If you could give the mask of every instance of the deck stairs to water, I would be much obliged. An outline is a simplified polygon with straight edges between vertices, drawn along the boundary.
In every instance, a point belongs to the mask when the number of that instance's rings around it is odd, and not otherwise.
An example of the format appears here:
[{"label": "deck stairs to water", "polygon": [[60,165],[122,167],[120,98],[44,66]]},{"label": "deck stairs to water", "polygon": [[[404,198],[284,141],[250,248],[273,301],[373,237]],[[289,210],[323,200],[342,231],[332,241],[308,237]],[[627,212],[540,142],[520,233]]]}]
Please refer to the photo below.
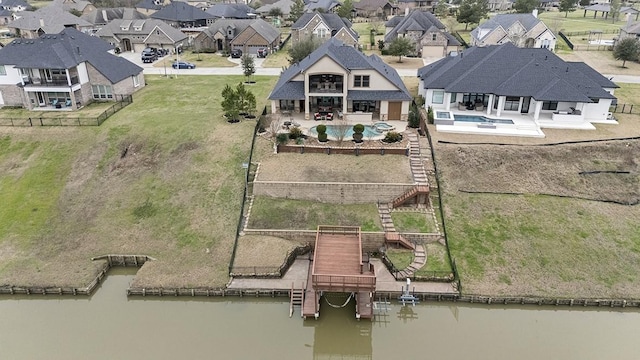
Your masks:
[{"label": "deck stairs to water", "polygon": [[429,185],[416,185],[399,196],[392,201],[392,207],[395,208],[408,204],[410,202],[417,205],[427,205],[429,201]]},{"label": "deck stairs to water", "polygon": [[404,238],[401,234],[397,232],[395,228],[391,217],[389,204],[383,203],[378,203],[378,209],[379,215],[381,219],[382,224],[385,235],[385,242],[393,245],[400,246],[413,250],[415,249],[415,245]]},{"label": "deck stairs to water", "polygon": [[295,288],[293,282],[292,285],[290,295],[290,306],[289,317],[292,317],[295,307],[300,307],[301,313],[301,317],[302,315],[302,308],[304,297],[304,285],[302,288],[298,289]]}]

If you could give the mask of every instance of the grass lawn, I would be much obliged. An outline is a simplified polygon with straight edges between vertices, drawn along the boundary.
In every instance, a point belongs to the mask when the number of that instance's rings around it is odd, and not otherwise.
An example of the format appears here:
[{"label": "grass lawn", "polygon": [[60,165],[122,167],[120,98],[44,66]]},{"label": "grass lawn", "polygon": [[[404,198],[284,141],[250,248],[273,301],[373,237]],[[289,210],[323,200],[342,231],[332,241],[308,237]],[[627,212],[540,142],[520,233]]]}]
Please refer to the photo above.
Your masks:
[{"label": "grass lawn", "polygon": [[264,61],[262,65],[264,67],[273,67],[278,68],[287,67],[290,65],[289,62],[288,50],[291,46],[291,38],[284,47],[277,52],[272,54],[269,54]]},{"label": "grass lawn", "polygon": [[430,243],[425,245],[427,256],[427,261],[425,265],[414,274],[417,276],[428,276],[433,275],[433,272],[451,272],[452,268],[447,255],[445,246],[439,243]]},{"label": "grass lawn", "polygon": [[0,119],[17,118],[23,119],[30,118],[36,119],[37,118],[66,118],[71,119],[81,117],[96,117],[115,104],[112,102],[93,102],[88,105],[76,111],[61,111],[51,110],[47,111],[35,110],[31,111],[23,108],[4,108],[0,109]]},{"label": "grass lawn", "polygon": [[402,232],[429,233],[435,232],[436,230],[431,214],[420,212],[392,211],[391,215],[394,225],[397,231]]},{"label": "grass lawn", "polygon": [[[543,193],[607,200],[632,201],[640,199],[638,170],[638,140],[548,147],[449,146],[438,143],[435,151],[441,174],[449,247],[458,267],[464,293],[499,295],[524,295],[574,297],[640,298],[640,279],[636,276],[640,269],[640,228],[636,220],[640,217],[640,207],[585,200],[552,197],[538,194]],[[626,170],[631,174],[579,175],[582,170]],[[502,192],[523,192],[528,195],[464,194],[461,189]]]},{"label": "grass lawn", "polygon": [[234,267],[267,267],[275,269],[279,268],[284,263],[287,253],[304,244],[294,241],[275,237],[252,235],[246,235],[240,237],[238,241],[238,246],[234,263]]},{"label": "grass lawn", "polygon": [[[218,95],[225,84],[236,84],[244,79],[240,76],[194,76],[172,79],[156,76],[147,78],[147,86],[134,95],[134,102],[98,127],[37,127],[26,129],[0,127],[0,187],[5,195],[0,203],[0,283],[20,285],[84,286],[94,277],[98,267],[89,258],[104,254],[147,254],[157,259],[140,269],[133,285],[145,287],[224,286],[228,279],[227,271],[241,204],[244,171],[240,165],[247,160],[254,121],[229,124],[223,120]],[[262,107],[276,77],[256,77],[257,85],[251,87]]]},{"label": "grass lawn", "polygon": [[554,32],[562,31],[563,33],[572,32],[578,32],[594,30],[619,30],[621,26],[625,26],[625,21],[621,20],[614,22],[610,19],[606,20],[600,17],[600,12],[595,20],[593,17],[593,11],[588,11],[586,17],[583,17],[584,13],[584,9],[577,9],[576,11],[567,13],[569,14],[565,18],[565,13],[549,11],[541,12],[538,17]]},{"label": "grass lawn", "polygon": [[621,83],[619,88],[615,90],[614,94],[618,99],[618,104],[636,104],[640,106],[640,84]]},{"label": "grass lawn", "polygon": [[413,251],[405,249],[387,249],[386,254],[389,259],[394,265],[397,270],[402,270],[408,267],[413,261],[414,257]]},{"label": "grass lawn", "polygon": [[248,227],[252,229],[281,229],[316,230],[318,225],[326,224],[340,226],[361,226],[361,231],[382,231],[382,227],[375,204],[354,204],[348,205],[328,204],[310,201],[295,200],[257,196],[254,201],[249,220]]},{"label": "grass lawn", "polygon": [[[232,62],[217,53],[213,54],[209,53],[194,53],[190,51],[186,51],[179,55],[179,60],[189,62],[194,64],[198,67],[235,67],[239,65]],[[171,68],[172,63],[178,59],[175,55],[167,55],[156,62],[153,66],[162,68],[163,67]]]}]

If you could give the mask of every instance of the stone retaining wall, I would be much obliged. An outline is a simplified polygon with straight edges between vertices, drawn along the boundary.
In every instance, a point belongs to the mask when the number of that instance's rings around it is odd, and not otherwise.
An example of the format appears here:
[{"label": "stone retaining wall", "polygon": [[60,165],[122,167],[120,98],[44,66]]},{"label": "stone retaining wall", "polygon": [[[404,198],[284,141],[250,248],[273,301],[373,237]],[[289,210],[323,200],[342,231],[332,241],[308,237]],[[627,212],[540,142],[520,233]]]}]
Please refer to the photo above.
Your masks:
[{"label": "stone retaining wall", "polygon": [[349,183],[327,182],[293,182],[271,181],[253,181],[253,196],[267,196],[271,197],[313,201],[325,203],[346,204],[377,203],[378,201],[383,202],[390,202],[397,197],[412,188],[415,184],[392,183],[388,184],[382,183]]},{"label": "stone retaining wall", "polygon": [[[244,229],[244,235],[257,235],[278,237],[290,240],[303,242],[311,245],[315,245],[316,235],[316,230],[282,230],[260,229]],[[374,252],[378,251],[380,247],[384,245],[385,237],[384,232],[361,232],[361,238],[363,250],[366,252]]]}]

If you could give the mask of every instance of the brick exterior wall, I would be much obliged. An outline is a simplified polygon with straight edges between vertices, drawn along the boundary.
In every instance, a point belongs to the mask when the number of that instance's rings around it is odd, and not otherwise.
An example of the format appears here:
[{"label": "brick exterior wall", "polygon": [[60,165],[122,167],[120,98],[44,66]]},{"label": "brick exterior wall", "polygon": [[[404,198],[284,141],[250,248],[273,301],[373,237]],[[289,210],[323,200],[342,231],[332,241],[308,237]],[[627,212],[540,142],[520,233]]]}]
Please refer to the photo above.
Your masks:
[{"label": "brick exterior wall", "polygon": [[[89,85],[112,85],[112,93],[115,95],[129,95],[141,88],[145,86],[144,76],[142,74],[141,70],[138,76],[140,85],[135,88],[132,77],[128,77],[115,84],[113,84],[97,70],[91,64],[87,63],[87,70],[89,77]],[[91,86],[89,86],[89,95],[91,99],[92,97]],[[114,101],[116,100],[114,95]],[[84,90],[83,95],[84,97]]]},{"label": "brick exterior wall", "polygon": [[[14,85],[0,85],[0,91],[5,105],[10,106],[23,106],[26,108],[30,108],[29,100],[23,95],[23,89],[20,88]],[[26,100],[26,103],[22,102]]]},{"label": "brick exterior wall", "polygon": [[347,204],[355,204],[385,202],[389,202],[413,187],[415,184],[393,184],[371,183],[339,183],[299,182],[286,182],[254,181],[253,186],[253,194],[257,196],[267,196],[271,197],[315,201],[324,203]]}]

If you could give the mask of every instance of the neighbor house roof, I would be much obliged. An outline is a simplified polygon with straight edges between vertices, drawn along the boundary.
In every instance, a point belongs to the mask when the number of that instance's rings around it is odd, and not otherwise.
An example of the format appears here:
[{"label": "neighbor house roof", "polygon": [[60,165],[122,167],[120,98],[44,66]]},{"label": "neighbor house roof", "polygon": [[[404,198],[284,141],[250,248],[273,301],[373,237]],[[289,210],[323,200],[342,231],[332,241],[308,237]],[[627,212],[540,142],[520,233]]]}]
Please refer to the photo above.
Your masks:
[{"label": "neighbor house roof", "polygon": [[29,11],[19,12],[20,17],[9,24],[8,27],[17,29],[34,31],[40,29],[49,34],[59,33],[61,31],[70,26],[76,26],[87,27],[92,25],[89,22],[71,14],[58,7],[49,5],[34,12]]},{"label": "neighbor house roof", "polygon": [[0,5],[1,7],[9,9],[17,7],[21,7],[26,9],[30,7],[30,5],[26,2],[22,0],[2,0],[1,2],[0,0]]},{"label": "neighbor house roof", "polygon": [[13,15],[13,12],[10,10],[8,10],[3,8],[1,9],[0,10],[0,17],[9,17]]},{"label": "neighbor house roof", "polygon": [[278,1],[271,4],[266,4],[256,9],[255,12],[260,14],[264,14],[268,13],[271,9],[275,8],[279,8],[282,11],[283,15],[289,15],[291,8],[294,3],[294,0],[278,0]]},{"label": "neighbor house roof", "polygon": [[299,30],[305,27],[315,16],[319,16],[326,25],[333,31],[337,32],[342,28],[346,28],[352,35],[355,40],[359,38],[359,34],[352,29],[352,24],[347,18],[342,18],[338,15],[333,13],[304,13],[291,27],[292,30]]},{"label": "neighbor house roof", "polygon": [[312,12],[318,9],[320,9],[326,13],[327,13],[334,8],[340,5],[340,2],[333,0],[305,0],[305,11],[309,11]]},{"label": "neighbor house roof", "polygon": [[207,9],[206,13],[214,17],[219,18],[228,18],[245,19],[249,18],[254,17],[254,9],[245,4],[241,3],[218,3],[211,7],[212,8]]},{"label": "neighbor house roof", "polygon": [[[471,32],[472,37],[481,41],[482,39],[491,34],[494,29],[502,28],[506,34],[509,28],[518,23],[522,25],[526,32],[530,31],[542,21],[533,15],[531,14],[499,14],[494,17],[481,24],[473,30]],[[537,36],[541,34],[533,34]]]},{"label": "neighbor house roof", "polygon": [[357,10],[371,11],[375,11],[379,8],[383,8],[386,6],[393,7],[397,7],[397,5],[392,4],[387,0],[362,0],[357,2],[353,2],[353,8]]},{"label": "neighbor house roof", "polygon": [[226,36],[227,36],[226,32],[228,28],[235,29],[234,36],[238,34],[248,27],[251,23],[255,21],[254,19],[217,19],[213,24],[203,31],[206,35],[213,36],[216,32],[220,32]]},{"label": "neighbor house roof", "polygon": [[132,8],[102,8],[100,9],[96,9],[88,13],[81,16],[81,18],[95,25],[100,24],[106,24],[110,21],[116,19],[136,20],[143,19],[147,19],[148,17]]},{"label": "neighbor house roof", "polygon": [[53,0],[49,6],[57,6],[62,8],[63,10],[68,11],[74,10],[82,12],[88,6],[92,5],[92,3],[88,1],[84,0]]},{"label": "neighbor house roof", "polygon": [[141,74],[142,68],[123,58],[114,55],[108,52],[113,46],[99,38],[84,34],[72,28],[66,28],[58,34],[45,34],[37,39],[16,39],[0,50],[0,65],[13,65],[19,68],[62,69],[68,69],[84,62],[88,62],[110,81],[116,83],[130,76]]},{"label": "neighbor house roof", "polygon": [[631,34],[640,34],[640,22],[638,22],[634,23],[628,24],[622,28],[626,33]]},{"label": "neighbor house roof", "polygon": [[170,21],[183,22],[190,22],[214,18],[214,16],[196,7],[180,1],[175,1],[159,10],[151,15],[152,18]]},{"label": "neighbor house roof", "polygon": [[251,22],[252,23],[248,26],[252,28],[266,40],[270,43],[273,43],[277,39],[279,39],[281,34],[279,30],[272,26],[272,25],[261,19],[256,19]]},{"label": "neighbor house roof", "polygon": [[[310,67],[322,58],[326,56],[330,58],[346,70],[364,70],[369,69],[377,72],[397,87],[397,91],[390,90],[380,91],[373,89],[369,91],[364,90],[360,91],[349,91],[352,97],[357,100],[367,96],[373,96],[377,99],[387,99],[386,95],[392,100],[411,100],[412,98],[397,72],[376,55],[366,55],[352,46],[344,44],[340,40],[333,38],[323,44],[308,56],[299,62],[292,65],[282,73],[274,89],[268,98],[273,100],[282,99],[304,99],[304,86],[303,82],[290,81],[297,75],[303,73]],[[370,94],[361,94],[361,92],[366,92]]]},{"label": "neighbor house roof", "polygon": [[[584,8],[584,10],[598,11],[607,13],[610,12],[610,4],[595,4]],[[624,6],[622,7],[621,7],[619,12],[622,14],[635,14],[640,12],[640,11],[632,7]]]},{"label": "neighbor house roof", "polygon": [[163,32],[168,38],[175,42],[183,40],[188,36],[179,30],[160,20],[154,19],[129,20],[125,19],[116,19],[111,21],[96,32],[95,36],[103,37],[107,37],[127,35],[148,35],[156,29]]},{"label": "neighbor house roof", "polygon": [[137,8],[153,10],[160,10],[162,7],[161,2],[154,0],[143,0],[138,3],[134,6]]},{"label": "neighbor house roof", "polygon": [[[414,10],[406,16],[397,16],[386,22],[384,27],[393,27],[385,36],[384,41],[386,42],[390,42],[397,38],[398,34],[405,34],[409,31],[421,31],[423,34],[429,31],[439,31],[446,34],[445,27],[432,13],[427,11]],[[461,45],[453,36],[447,36],[449,46],[450,45]]]},{"label": "neighbor house roof", "polygon": [[418,70],[418,75],[423,81],[424,89],[443,89],[447,92],[456,93],[483,93],[504,96],[529,96],[539,101],[564,101],[591,102],[592,98],[616,99],[615,97],[602,88],[617,88],[618,86],[585,64],[566,62],[546,49],[534,48],[519,48],[510,43],[506,44],[469,48],[457,56],[444,58]]}]

